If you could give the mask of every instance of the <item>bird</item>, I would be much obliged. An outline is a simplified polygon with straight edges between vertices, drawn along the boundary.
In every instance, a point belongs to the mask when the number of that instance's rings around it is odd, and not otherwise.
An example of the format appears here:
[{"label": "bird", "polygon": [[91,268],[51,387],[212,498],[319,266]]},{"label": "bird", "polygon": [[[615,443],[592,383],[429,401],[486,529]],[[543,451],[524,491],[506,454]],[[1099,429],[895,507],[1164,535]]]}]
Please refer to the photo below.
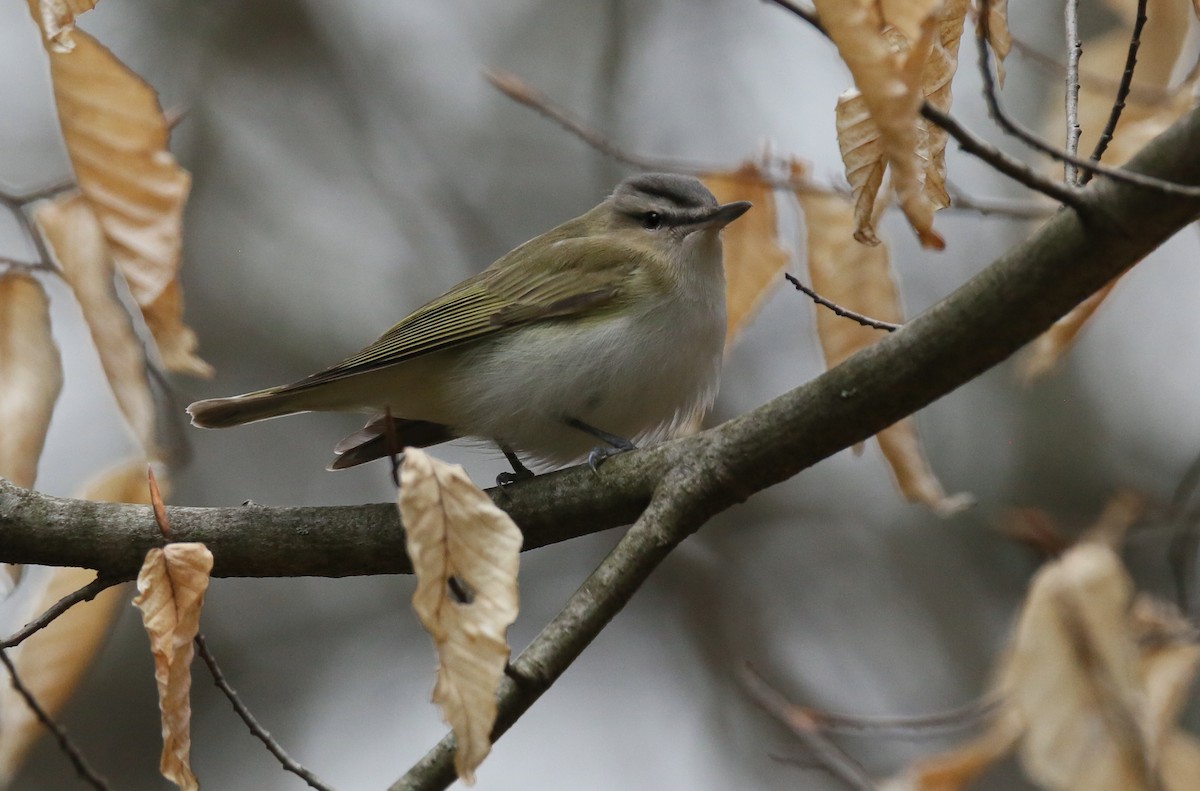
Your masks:
[{"label": "bird", "polygon": [[367,425],[337,443],[331,469],[343,469],[399,452],[404,446],[425,447],[460,438],[482,439],[497,444],[514,468],[497,479],[502,485],[533,476],[527,463],[542,470],[587,460],[595,470],[609,456],[671,435],[709,410],[718,390],[726,331],[725,281],[721,231],[751,207],[745,200],[721,205],[699,179],[680,174],[644,173],[625,179],[596,207],[515,248],[488,267],[403,318],[371,344],[333,366],[292,383],[235,396],[197,401],[186,408],[195,427],[224,428],[307,411],[371,412]]}]

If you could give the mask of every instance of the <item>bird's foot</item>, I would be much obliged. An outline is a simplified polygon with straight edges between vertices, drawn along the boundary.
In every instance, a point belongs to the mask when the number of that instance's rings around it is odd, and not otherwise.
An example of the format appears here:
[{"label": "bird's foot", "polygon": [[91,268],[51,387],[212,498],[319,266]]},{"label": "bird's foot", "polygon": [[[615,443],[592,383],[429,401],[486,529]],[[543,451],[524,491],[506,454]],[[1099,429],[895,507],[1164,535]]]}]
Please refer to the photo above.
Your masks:
[{"label": "bird's foot", "polygon": [[517,482],[533,478],[536,475],[524,465],[515,451],[505,445],[500,445],[501,450],[513,468],[513,472],[508,472],[499,474],[496,479],[496,484],[501,487],[510,485]]},{"label": "bird's foot", "polygon": [[496,484],[501,487],[510,485],[517,482],[530,479],[536,477],[534,473],[526,468],[519,471],[501,473],[496,476]]}]

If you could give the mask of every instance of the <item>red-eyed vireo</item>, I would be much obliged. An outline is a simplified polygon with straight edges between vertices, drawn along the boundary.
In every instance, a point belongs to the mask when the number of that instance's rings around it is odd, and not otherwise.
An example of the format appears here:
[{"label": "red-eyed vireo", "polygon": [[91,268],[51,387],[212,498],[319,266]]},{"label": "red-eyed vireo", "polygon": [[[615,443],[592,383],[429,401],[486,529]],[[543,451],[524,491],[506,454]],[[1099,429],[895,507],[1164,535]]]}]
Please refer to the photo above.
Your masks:
[{"label": "red-eyed vireo", "polygon": [[365,411],[381,413],[338,445],[331,469],[346,468],[410,446],[424,447],[463,436],[495,441],[515,468],[511,480],[529,475],[520,457],[540,465],[561,465],[587,457],[594,467],[610,453],[633,448],[633,442],[666,436],[709,408],[717,391],[726,327],[721,230],[751,207],[746,201],[720,205],[699,179],[671,174],[643,174],[625,180],[599,206],[516,248],[483,271],[413,312],[364,349],[332,367],[294,383],[232,397],[198,401],[187,407],[195,426],[219,428],[305,411]]}]

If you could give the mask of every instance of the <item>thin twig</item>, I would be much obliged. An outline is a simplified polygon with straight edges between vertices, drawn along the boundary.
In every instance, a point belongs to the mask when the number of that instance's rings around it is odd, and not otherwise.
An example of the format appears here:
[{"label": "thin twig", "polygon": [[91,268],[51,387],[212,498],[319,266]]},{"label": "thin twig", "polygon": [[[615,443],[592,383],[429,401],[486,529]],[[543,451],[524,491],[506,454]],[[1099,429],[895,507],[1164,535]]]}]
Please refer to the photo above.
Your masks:
[{"label": "thin twig", "polygon": [[492,86],[511,99],[534,110],[555,123],[596,150],[615,160],[640,170],[661,170],[694,175],[712,171],[681,162],[660,158],[645,157],[629,153],[616,145],[604,135],[588,125],[545,95],[511,73],[490,69],[485,72],[485,77]]},{"label": "thin twig", "polygon": [[[641,170],[662,170],[701,177],[721,170],[726,177],[735,175],[722,166],[708,166],[664,158],[650,157],[632,153],[614,143],[608,136],[583,121],[536,89],[510,73],[490,69],[486,74],[488,81],[506,96],[540,114],[601,153],[613,159]],[[970,211],[985,215],[1001,215],[1019,219],[1044,218],[1057,209],[1008,203],[1002,204],[956,198],[948,210]],[[805,179],[794,177],[774,178],[760,173],[746,176],[763,185],[798,193],[828,195],[849,195],[848,187],[818,185]],[[1038,178],[1030,169],[1029,178]]]},{"label": "thin twig", "polygon": [[797,278],[789,273],[784,272],[784,276],[795,288],[809,297],[817,304],[827,308],[839,316],[850,319],[863,326],[892,333],[903,325],[874,319],[841,306],[823,297],[813,290],[805,285]]},{"label": "thin twig", "polygon": [[994,713],[1000,702],[994,699],[981,699],[953,709],[928,715],[887,717],[883,716],[859,716],[839,714],[810,709],[806,710],[825,730],[833,732],[865,734],[888,734],[903,737],[932,737],[977,727],[980,721]]},{"label": "thin twig", "polygon": [[928,103],[924,103],[920,111],[923,116],[944,130],[956,140],[962,150],[980,159],[999,172],[1031,189],[1045,195],[1083,215],[1087,208],[1077,189],[1046,178],[1024,163],[1004,153],[967,129],[951,116],[939,110]]},{"label": "thin twig", "polygon": [[252,734],[261,741],[286,771],[293,773],[303,780],[311,787],[320,791],[332,791],[331,787],[325,784],[309,770],[291,758],[255,718],[226,680],[215,659],[208,649],[203,634],[197,634],[194,640],[198,654],[209,669],[215,684],[231,703],[235,711],[247,726]]},{"label": "thin twig", "polygon": [[[1138,0],[1135,20],[1128,48],[1124,69],[1109,116],[1090,157],[1094,161],[1100,161],[1113,137],[1117,125],[1124,109],[1131,89],[1142,32],[1147,20],[1146,8],[1148,0]],[[1085,172],[1080,180],[1080,184],[1086,184],[1094,175],[1090,172]]]},{"label": "thin twig", "polygon": [[1176,603],[1183,612],[1190,612],[1189,599],[1190,579],[1194,575],[1199,546],[1194,517],[1191,513],[1190,504],[1196,491],[1200,488],[1200,455],[1198,455],[1187,468],[1177,485],[1167,509],[1165,519],[1175,533],[1168,547],[1168,557],[1175,583]]},{"label": "thin twig", "polygon": [[[495,88],[509,98],[533,110],[553,122],[597,151],[615,160],[640,170],[651,171],[665,171],[702,177],[718,172],[727,177],[737,177],[725,166],[714,166],[663,157],[650,157],[632,153],[617,145],[606,135],[588,124],[535,88],[512,73],[492,69],[486,72],[485,77]],[[773,178],[759,173],[746,175],[746,180],[772,187],[800,193],[825,195],[846,194],[847,190],[817,185],[803,178],[791,177]]]},{"label": "thin twig", "polygon": [[823,734],[820,721],[809,714],[804,708],[793,705],[763,679],[748,663],[739,677],[754,702],[788,727],[813,755],[821,767],[855,791],[877,791],[878,787],[860,764]]},{"label": "thin twig", "polygon": [[64,180],[23,193],[18,193],[0,189],[0,204],[11,212],[36,252],[39,260],[32,262],[22,262],[15,259],[0,259],[0,264],[55,273],[59,271],[54,259],[32,217],[30,207],[37,201],[51,197],[74,187],[74,181]]},{"label": "thin twig", "polygon": [[1059,209],[1057,205],[1035,201],[1023,201],[993,198],[979,198],[968,195],[948,184],[946,184],[951,197],[951,204],[944,210],[955,210],[973,212],[983,216],[1001,216],[1019,220],[1036,219],[1045,219]]},{"label": "thin twig", "polygon": [[13,662],[4,649],[0,649],[0,663],[4,664],[10,676],[10,680],[13,688],[31,710],[40,723],[53,734],[62,751],[72,763],[80,777],[92,787],[101,791],[110,791],[108,784],[87,762],[80,751],[70,739],[64,729],[55,722],[41,706],[31,692],[20,679]]},{"label": "thin twig", "polygon": [[[1179,197],[1200,198],[1200,188],[1149,176],[1121,168],[1112,168],[1068,153],[1044,141],[1037,135],[1019,124],[1006,113],[999,101],[989,56],[987,11],[991,0],[983,0],[976,38],[979,51],[978,63],[983,82],[985,100],[992,118],[1002,129],[1030,147],[1057,160],[1071,164],[1083,171],[1105,176],[1113,180]],[[926,104],[921,113],[930,119]]]},{"label": "thin twig", "polygon": [[[1078,155],[1079,141],[1081,132],[1078,115],[1079,107],[1079,66],[1082,50],[1078,27],[1078,0],[1066,0],[1064,13],[1065,25],[1066,47],[1068,55],[1065,98],[1066,138],[1065,149],[1071,157]],[[1064,161],[1064,180],[1071,184],[1080,184],[1079,169],[1069,161]],[[980,17],[986,17],[990,0],[984,0]]]},{"label": "thin twig", "polygon": [[98,576],[93,581],[60,599],[34,620],[26,624],[23,628],[4,640],[0,640],[0,650],[17,646],[32,635],[43,629],[76,604],[94,599],[99,593],[109,588],[127,581],[133,578],[128,576]]},{"label": "thin twig", "polygon": [[[1011,36],[1012,50],[1036,65],[1057,75],[1066,75],[1066,65],[1056,58],[1039,50],[1016,36]],[[1175,91],[1171,89],[1152,86],[1138,86],[1131,89],[1130,96],[1138,103],[1150,105],[1160,105],[1170,101]],[[1120,86],[1120,81],[1089,71],[1081,63],[1080,74],[1081,88],[1097,91],[1101,90],[1116,91]]]}]

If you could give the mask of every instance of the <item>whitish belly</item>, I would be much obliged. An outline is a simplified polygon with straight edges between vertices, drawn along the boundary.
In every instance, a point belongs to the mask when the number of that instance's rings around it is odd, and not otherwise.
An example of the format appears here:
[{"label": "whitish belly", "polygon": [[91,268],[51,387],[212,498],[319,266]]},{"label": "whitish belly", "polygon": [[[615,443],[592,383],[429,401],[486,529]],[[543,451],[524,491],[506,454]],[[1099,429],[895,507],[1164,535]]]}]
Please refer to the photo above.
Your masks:
[{"label": "whitish belly", "polygon": [[564,423],[569,417],[633,441],[650,440],[711,405],[718,383],[724,332],[724,318],[696,311],[693,304],[664,306],[652,313],[588,324],[556,323],[524,328],[464,354],[445,396],[461,433],[494,439],[544,463],[563,464],[580,459],[602,442]]}]

